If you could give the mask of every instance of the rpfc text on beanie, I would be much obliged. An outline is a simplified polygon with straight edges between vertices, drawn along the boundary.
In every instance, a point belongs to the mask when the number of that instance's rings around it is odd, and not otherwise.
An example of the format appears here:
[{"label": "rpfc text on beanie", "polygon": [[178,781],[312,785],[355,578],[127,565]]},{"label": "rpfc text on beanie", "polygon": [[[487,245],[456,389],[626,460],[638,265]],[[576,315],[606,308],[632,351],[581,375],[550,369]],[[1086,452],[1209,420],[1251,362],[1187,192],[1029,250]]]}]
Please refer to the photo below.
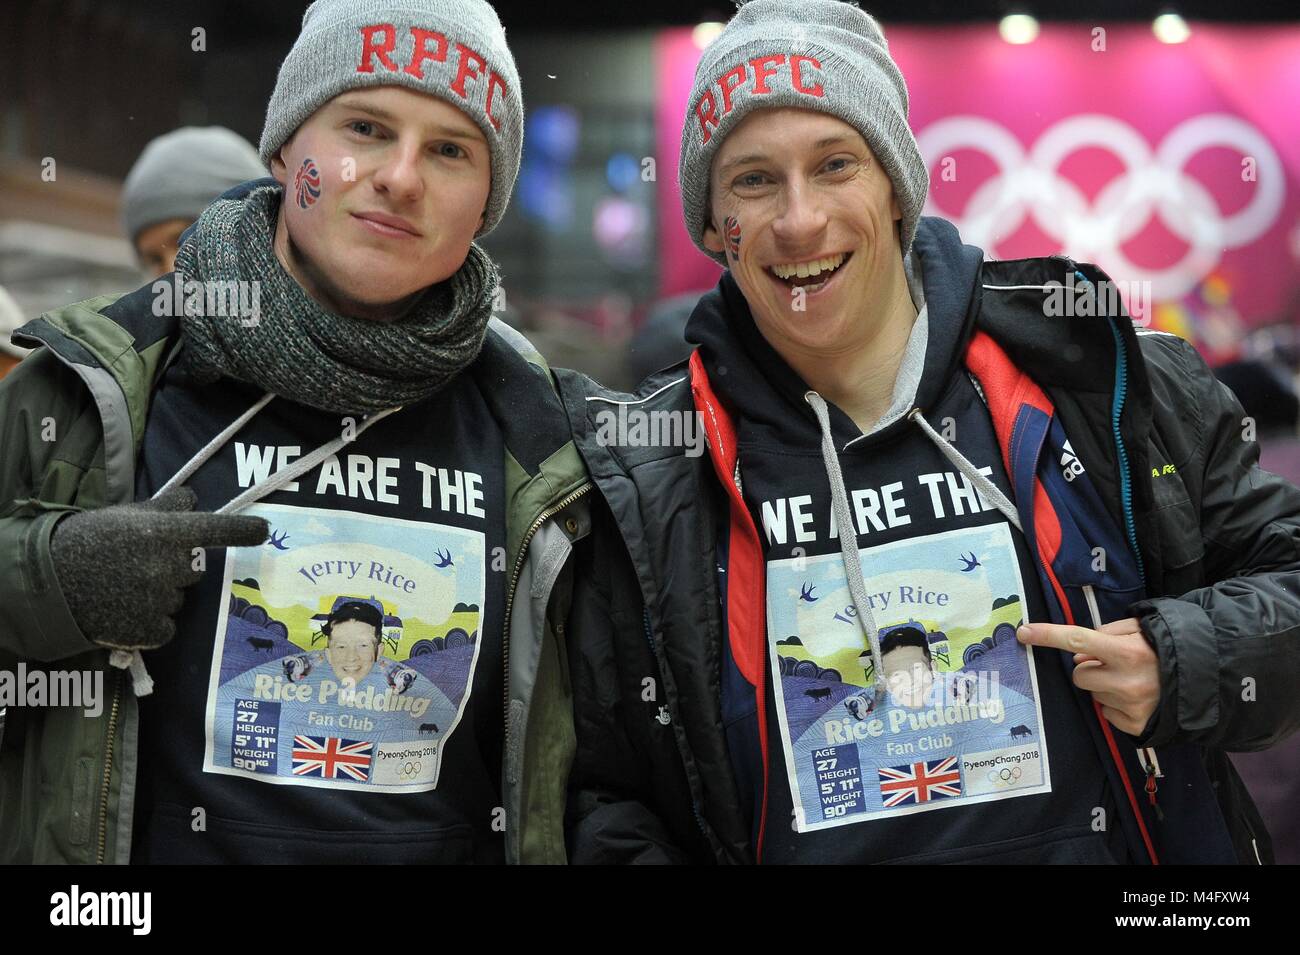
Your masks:
[{"label": "rpfc text on beanie", "polygon": [[262,160],[269,165],[272,156],[319,107],[346,90],[392,84],[433,95],[449,102],[475,121],[486,137],[491,153],[491,186],[484,225],[477,235],[489,233],[504,214],[519,170],[523,129],[523,106],[517,70],[496,12],[485,0],[316,0],[305,12],[300,35],[282,65],[268,108],[259,150]]},{"label": "rpfc text on beanie", "polygon": [[725,265],[725,255],[705,249],[702,235],[709,220],[709,192],[712,161],[725,137],[747,114],[762,108],[797,107],[833,114],[858,130],[891,180],[902,216],[900,234],[903,255],[907,254],[927,195],[929,175],[908,122],[908,92],[878,22],[856,5],[842,0],[751,0],[744,4],[700,58],[685,118],[680,155],[679,174],[687,230],[697,247]]}]

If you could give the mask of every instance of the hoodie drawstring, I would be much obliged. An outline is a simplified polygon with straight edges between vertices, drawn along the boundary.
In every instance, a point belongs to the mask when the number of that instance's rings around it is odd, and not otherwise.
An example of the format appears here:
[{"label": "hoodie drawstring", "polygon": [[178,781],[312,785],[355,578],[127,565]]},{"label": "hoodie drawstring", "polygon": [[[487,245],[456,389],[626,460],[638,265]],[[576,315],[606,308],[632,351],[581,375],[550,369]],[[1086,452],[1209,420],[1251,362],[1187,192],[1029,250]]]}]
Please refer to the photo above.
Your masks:
[{"label": "hoodie drawstring", "polygon": [[[834,443],[825,400],[815,391],[810,390],[803,396],[813,410],[821,431],[821,445],[824,467],[828,478],[836,524],[840,531],[838,536],[849,589],[870,647],[875,675],[875,695],[878,701],[884,692],[884,677],[879,632],[872,613],[861,566],[854,528],[841,469]],[[917,407],[907,414],[909,420],[915,421],[946,458],[971,481],[983,499],[999,509],[1017,530],[1023,531],[1018,513],[1009,500],[995,484],[931,427]]]},{"label": "hoodie drawstring", "polygon": [[1024,533],[1018,513],[1013,505],[997,486],[983,474],[943,437],[935,431],[922,414],[919,408],[915,408],[908,414],[908,418],[917,422],[921,428],[950,462],[972,482],[983,499],[992,504],[1007,517],[1008,521],[1018,530]]},{"label": "hoodie drawstring", "polygon": [[883,696],[884,676],[879,632],[874,620],[861,568],[853,521],[829,422],[826,403],[817,392],[809,390],[804,397],[813,409],[821,430],[823,459],[830,485],[832,500],[837,526],[841,530],[838,536],[850,592],[869,643],[875,675],[875,697],[878,702]]},{"label": "hoodie drawstring", "polygon": [[[291,482],[316,467],[347,444],[353,441],[372,425],[399,410],[403,406],[395,406],[365,417],[351,435],[342,435],[320,446],[310,453],[251,487],[214,512],[220,514],[233,514]],[[151,500],[186,481],[276,396],[268,392],[194,454],[153,496]],[[110,654],[110,665],[119,669],[129,669],[133,692],[136,697],[148,696],[153,690],[153,682],[145,667],[141,651],[113,650]]]}]

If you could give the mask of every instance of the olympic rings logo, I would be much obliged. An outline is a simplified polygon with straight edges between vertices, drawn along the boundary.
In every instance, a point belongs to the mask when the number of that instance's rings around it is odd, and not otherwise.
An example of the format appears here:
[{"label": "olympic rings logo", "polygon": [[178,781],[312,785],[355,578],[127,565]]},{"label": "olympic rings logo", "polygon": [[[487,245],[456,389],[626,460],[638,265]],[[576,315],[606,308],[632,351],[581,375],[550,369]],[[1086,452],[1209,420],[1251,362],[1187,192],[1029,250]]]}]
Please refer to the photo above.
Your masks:
[{"label": "olympic rings logo", "polygon": [[[999,171],[975,190],[960,215],[945,214],[928,197],[924,212],[951,218],[966,240],[984,248],[988,255],[997,259],[996,244],[1015,233],[1028,218],[1073,258],[1094,262],[1109,274],[1150,283],[1155,300],[1177,299],[1191,290],[1217,267],[1224,252],[1254,243],[1275,224],[1285,201],[1285,173],[1277,153],[1259,129],[1235,115],[1215,113],[1192,117],[1171,130],[1153,151],[1139,132],[1116,117],[1084,113],[1065,119],[1046,130],[1027,152],[1014,134],[993,120],[971,115],[953,116],[929,125],[916,139],[928,170],[958,150],[969,149],[989,155]],[[1255,160],[1254,194],[1245,206],[1226,217],[1208,189],[1184,169],[1197,154],[1210,147],[1227,147]],[[1083,148],[1101,148],[1118,157],[1125,169],[1089,202],[1083,191],[1057,171],[1066,157]],[[1120,247],[1145,229],[1154,216],[1189,247],[1181,260],[1165,268],[1144,268],[1133,263]]]},{"label": "olympic rings logo", "polygon": [[408,761],[398,769],[399,776],[403,778],[413,778],[419,775],[422,769],[422,763],[418,760]]},{"label": "olympic rings logo", "polygon": [[988,781],[995,785],[1004,787],[1013,785],[1021,779],[1022,775],[1022,771],[1019,766],[1009,767],[1004,767],[991,769],[987,775]]}]

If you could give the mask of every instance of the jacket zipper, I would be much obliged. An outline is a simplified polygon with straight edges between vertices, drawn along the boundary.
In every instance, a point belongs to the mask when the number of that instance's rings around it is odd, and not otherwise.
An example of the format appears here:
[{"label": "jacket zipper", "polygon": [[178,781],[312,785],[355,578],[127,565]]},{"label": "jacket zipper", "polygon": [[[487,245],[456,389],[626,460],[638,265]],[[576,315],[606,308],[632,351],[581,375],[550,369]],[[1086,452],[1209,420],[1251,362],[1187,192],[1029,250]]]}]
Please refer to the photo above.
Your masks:
[{"label": "jacket zipper", "polygon": [[1156,778],[1163,778],[1154,748],[1139,748],[1137,752],[1139,760],[1146,775],[1144,789],[1154,812],[1158,820],[1163,821],[1163,813],[1157,801],[1157,787]]},{"label": "jacket zipper", "polygon": [[547,520],[570,505],[593,488],[589,481],[551,507],[544,510],[529,527],[523,538],[507,589],[505,609],[503,619],[503,682],[504,752],[508,754],[510,750],[511,734],[509,696],[509,675],[510,621],[518,579],[527,556],[527,550],[533,536]]},{"label": "jacket zipper", "polygon": [[[663,665],[659,662],[659,653],[653,639],[653,634],[649,616],[648,607],[643,606],[644,632],[653,658],[661,670]],[[699,803],[693,792],[692,797],[692,812],[697,825],[703,835],[708,839],[709,833],[705,822],[699,808]],[[669,706],[665,690],[665,706]],[[676,720],[670,709],[670,719]],[[660,683],[662,683],[662,671],[660,677]]]},{"label": "jacket zipper", "polygon": [[[1127,358],[1122,337],[1113,321],[1109,323],[1116,349],[1116,378],[1111,421],[1111,427],[1119,461],[1121,506],[1127,542],[1133,554],[1141,583],[1145,589],[1145,572],[1136,533],[1136,527],[1132,512],[1132,488],[1130,463],[1120,427],[1120,421],[1127,394]],[[1091,287],[1091,282],[1077,269],[1076,274]]]},{"label": "jacket zipper", "polygon": [[[104,864],[106,853],[108,807],[111,785],[113,754],[124,675],[123,671],[109,667],[110,671],[115,673],[114,694],[111,707],[104,753],[105,757],[100,794],[98,837],[96,855],[96,864]],[[45,345],[66,367],[75,372],[85,385],[85,378],[78,370],[73,361],[63,355],[51,342],[39,337],[22,334],[19,338]]]},{"label": "jacket zipper", "polygon": [[648,611],[648,607],[643,606],[643,614],[644,630],[648,646],[652,655],[657,660],[658,654],[653,639],[651,626]]},{"label": "jacket zipper", "polygon": [[99,830],[96,864],[105,863],[107,818],[113,755],[113,750],[121,696],[122,682],[122,671],[117,670],[114,685],[114,696],[110,711],[105,750],[105,758],[100,797]]},{"label": "jacket zipper", "polygon": [[[1115,395],[1112,411],[1112,431],[1116,446],[1120,470],[1121,505],[1128,545],[1135,558],[1135,563],[1144,591],[1146,582],[1143,562],[1137,540],[1135,524],[1132,512],[1132,493],[1130,464],[1120,427],[1120,420],[1127,393],[1127,358],[1122,337],[1112,321],[1110,327],[1115,343],[1117,357]],[[1157,779],[1163,777],[1155,750],[1149,747],[1138,748],[1137,754],[1146,776],[1144,788],[1153,811],[1158,821],[1163,821],[1163,813],[1157,801]]]}]

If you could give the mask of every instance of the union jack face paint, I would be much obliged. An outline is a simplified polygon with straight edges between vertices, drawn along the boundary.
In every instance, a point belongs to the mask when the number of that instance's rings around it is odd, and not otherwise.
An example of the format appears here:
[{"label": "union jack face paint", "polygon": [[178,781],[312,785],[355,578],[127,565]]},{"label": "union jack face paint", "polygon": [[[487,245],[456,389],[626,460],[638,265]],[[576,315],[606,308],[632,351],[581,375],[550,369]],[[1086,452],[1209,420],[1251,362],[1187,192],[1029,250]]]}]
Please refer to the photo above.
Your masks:
[{"label": "union jack face paint", "polygon": [[724,218],[724,226],[726,246],[728,251],[733,258],[738,258],[741,238],[741,231],[739,222],[737,218],[729,215]]},{"label": "union jack face paint", "polygon": [[313,205],[319,198],[321,194],[321,178],[317,167],[313,159],[306,157],[295,175],[295,188],[297,203],[301,209],[306,209]]}]

